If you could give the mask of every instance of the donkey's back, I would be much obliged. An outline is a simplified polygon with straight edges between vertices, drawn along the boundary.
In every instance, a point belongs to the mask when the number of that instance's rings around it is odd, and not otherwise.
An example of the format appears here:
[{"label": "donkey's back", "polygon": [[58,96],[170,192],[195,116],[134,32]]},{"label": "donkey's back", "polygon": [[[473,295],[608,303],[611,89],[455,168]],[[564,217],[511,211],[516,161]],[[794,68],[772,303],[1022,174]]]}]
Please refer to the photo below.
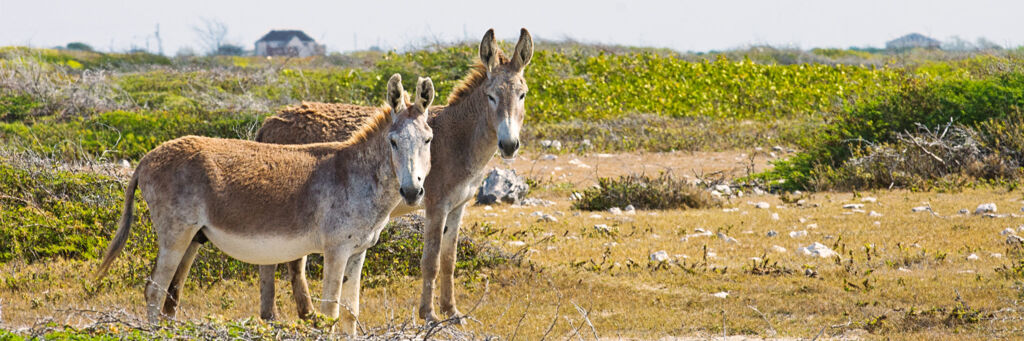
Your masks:
[{"label": "donkey's back", "polygon": [[370,123],[374,115],[381,111],[390,111],[386,108],[374,107],[337,103],[304,102],[300,105],[284,108],[279,113],[265,119],[257,134],[256,141],[283,144],[301,144],[323,142],[339,142],[348,140],[364,126]]}]

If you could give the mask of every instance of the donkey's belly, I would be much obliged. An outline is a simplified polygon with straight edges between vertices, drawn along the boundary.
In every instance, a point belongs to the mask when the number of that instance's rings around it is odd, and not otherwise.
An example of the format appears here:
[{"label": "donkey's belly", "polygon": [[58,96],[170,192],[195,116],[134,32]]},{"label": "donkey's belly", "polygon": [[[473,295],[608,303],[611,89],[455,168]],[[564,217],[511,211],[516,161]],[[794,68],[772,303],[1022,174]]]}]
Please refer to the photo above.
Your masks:
[{"label": "donkey's belly", "polygon": [[250,235],[242,236],[214,228],[204,228],[203,232],[210,241],[223,252],[236,259],[253,264],[276,264],[291,261],[312,253],[322,253],[318,243],[309,235],[297,235],[293,236],[283,235]]}]

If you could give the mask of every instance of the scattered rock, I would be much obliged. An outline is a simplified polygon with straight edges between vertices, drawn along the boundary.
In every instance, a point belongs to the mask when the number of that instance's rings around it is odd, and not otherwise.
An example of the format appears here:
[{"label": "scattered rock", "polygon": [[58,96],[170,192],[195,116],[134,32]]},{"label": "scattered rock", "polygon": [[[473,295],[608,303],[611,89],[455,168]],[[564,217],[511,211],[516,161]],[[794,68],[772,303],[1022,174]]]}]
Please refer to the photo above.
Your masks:
[{"label": "scattered rock", "polygon": [[763,202],[758,202],[751,204],[756,208],[763,209],[767,209],[771,208],[771,205],[769,203],[765,202],[761,201]]},{"label": "scattered rock", "polygon": [[778,245],[773,245],[771,249],[772,249],[772,251],[779,253],[783,253],[787,252],[787,249]]},{"label": "scattered rock", "polygon": [[861,199],[861,202],[870,203],[876,203],[877,201],[878,200],[874,197],[865,197]]},{"label": "scattered rock", "polygon": [[986,204],[981,204],[974,210],[974,214],[994,213],[997,212],[997,208],[996,204],[992,203],[984,203]]},{"label": "scattered rock", "polygon": [[869,216],[872,217],[880,217],[884,216],[882,214],[875,211],[870,211]]},{"label": "scattered rock", "polygon": [[739,208],[725,208],[724,207],[723,212],[727,212],[727,213],[731,212],[735,212],[739,211]]},{"label": "scattered rock", "polygon": [[862,209],[864,206],[864,204],[846,204],[841,207],[844,209]]},{"label": "scattered rock", "polygon": [[920,206],[916,207],[913,207],[911,211],[915,213],[922,212],[931,211],[931,208],[927,206]]},{"label": "scattered rock", "polygon": [[652,253],[650,256],[650,260],[654,262],[664,262],[669,260],[669,256],[667,252],[663,250]]},{"label": "scattered rock", "polygon": [[965,208],[958,210],[958,214],[965,215],[969,213],[969,210]]},{"label": "scattered rock", "polygon": [[803,223],[807,222],[807,219],[803,217],[802,217],[798,219],[799,223]]},{"label": "scattered rock", "polygon": [[1009,235],[1008,235],[1006,240],[1006,244],[1013,245],[1024,245],[1024,238],[1021,237],[1013,234]]},{"label": "scattered rock", "polygon": [[778,213],[772,213],[771,218],[771,219],[776,221],[780,220],[780,217]]},{"label": "scattered rock", "polygon": [[804,247],[800,249],[804,255],[817,257],[824,258],[828,258],[837,255],[837,253],[825,245],[818,242],[814,242],[814,243],[808,246]]},{"label": "scattered rock", "polygon": [[814,270],[810,268],[806,268],[808,269],[805,269],[804,274],[805,276],[810,277],[812,278],[817,277],[818,273]]},{"label": "scattered rock", "polygon": [[815,223],[811,223],[813,224],[809,224],[805,227],[808,229],[814,229],[818,228],[818,225]]},{"label": "scattered rock", "polygon": [[592,168],[591,166],[584,163],[579,160],[580,159],[573,159],[568,162],[578,167],[579,168],[588,169]]},{"label": "scattered rock", "polygon": [[997,259],[1002,258],[1002,254],[1000,253],[990,253],[990,257],[995,258]]},{"label": "scattered rock", "polygon": [[522,241],[509,241],[508,244],[510,246],[517,247],[521,247],[526,245],[526,243]]},{"label": "scattered rock", "polygon": [[717,237],[728,243],[734,243],[738,244],[738,240],[732,237],[728,236],[724,233],[722,232],[718,232]]},{"label": "scattered rock", "polygon": [[571,201],[575,201],[582,200],[584,196],[583,195],[582,193],[578,192],[574,192],[570,195],[569,200]]},{"label": "scattered rock", "polygon": [[485,212],[483,216],[486,217],[491,218],[500,216],[496,213],[490,212],[486,213]]},{"label": "scattered rock", "polygon": [[727,292],[722,291],[717,293],[711,294],[712,296],[723,299],[727,298],[729,295],[729,293]]},{"label": "scattered rock", "polygon": [[614,215],[620,215],[622,214],[622,210],[619,208],[617,207],[613,207],[609,209],[608,212]]},{"label": "scattered rock", "polygon": [[599,214],[593,214],[589,216],[589,218],[594,219],[602,219],[603,217]]},{"label": "scattered rock", "polygon": [[1000,232],[1001,235],[1012,235],[1016,234],[1016,231],[1012,228],[1007,228]]},{"label": "scattered rock", "polygon": [[624,213],[628,215],[633,215],[637,212],[636,211],[633,205],[628,205],[623,209],[623,213]]},{"label": "scattered rock", "polygon": [[548,214],[544,214],[537,220],[540,222],[556,222],[558,221],[556,217],[553,216]]},{"label": "scattered rock", "polygon": [[520,205],[525,206],[540,206],[545,207],[552,206],[556,203],[553,201],[535,198],[526,198],[521,201]]},{"label": "scattered rock", "polygon": [[611,228],[608,225],[604,224],[598,224],[593,227],[596,231],[597,231],[601,233],[607,233],[611,232]]},{"label": "scattered rock", "polygon": [[967,260],[978,260],[981,258],[976,254],[973,253],[966,257]]},{"label": "scattered rock", "polygon": [[718,184],[720,185],[715,185],[713,189],[723,194],[728,195],[732,194],[732,190],[730,186],[722,184]]},{"label": "scattered rock", "polygon": [[487,211],[493,210],[493,207],[489,205],[488,205],[484,207],[484,210]]},{"label": "scattered rock", "polygon": [[553,161],[557,159],[557,156],[550,154],[545,154],[540,157],[540,160],[545,161]]},{"label": "scattered rock", "polygon": [[981,217],[986,218],[1006,218],[1010,216],[1011,215],[1006,214],[986,213]]},{"label": "scattered rock", "polygon": [[771,230],[766,233],[767,237],[774,237],[778,235],[778,232],[773,230]]},{"label": "scattered rock", "polygon": [[793,231],[789,232],[789,236],[792,238],[798,238],[803,237],[808,235],[808,232],[805,230],[802,230],[798,231]]},{"label": "scattered rock", "polygon": [[785,151],[784,150],[783,147],[777,145],[772,147],[772,151],[781,152]]},{"label": "scattered rock", "polygon": [[560,150],[562,146],[562,143],[558,140],[552,140],[550,144],[550,148],[557,150]]},{"label": "scattered rock", "polygon": [[524,179],[518,175],[511,169],[503,169],[495,168],[488,174],[483,183],[478,189],[477,198],[477,204],[493,204],[501,202],[512,204],[518,204],[523,201],[529,188]]}]

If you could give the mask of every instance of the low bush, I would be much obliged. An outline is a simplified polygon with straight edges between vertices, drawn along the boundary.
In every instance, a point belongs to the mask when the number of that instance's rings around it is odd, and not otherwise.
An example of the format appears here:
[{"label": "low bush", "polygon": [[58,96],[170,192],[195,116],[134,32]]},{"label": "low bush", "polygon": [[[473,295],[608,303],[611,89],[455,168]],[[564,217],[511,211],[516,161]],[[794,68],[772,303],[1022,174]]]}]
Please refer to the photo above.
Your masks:
[{"label": "low bush", "polygon": [[639,209],[662,209],[718,207],[722,204],[711,197],[710,193],[689,183],[683,179],[678,179],[667,173],[663,173],[656,177],[635,174],[614,178],[599,178],[597,186],[586,190],[574,200],[573,208],[583,210],[604,210],[614,207],[624,207],[630,204]]},{"label": "low bush", "polygon": [[112,111],[100,114],[90,118],[73,118],[66,120],[55,120],[39,121],[29,124],[21,122],[7,123],[0,122],[0,136],[11,145],[62,160],[87,161],[97,160],[138,159],[163,142],[186,135],[194,135],[229,138],[247,138],[257,129],[264,116],[252,114],[230,115],[215,113],[185,114],[162,111],[146,112]]},{"label": "low bush", "polygon": [[[1005,72],[985,78],[959,77],[940,79],[913,78],[889,95],[862,99],[838,112],[819,132],[796,141],[805,151],[787,160],[775,163],[775,168],[757,176],[765,180],[786,179],[783,188],[823,190],[835,187],[834,180],[843,178],[834,176],[842,166],[855,156],[862,157],[875,151],[884,153],[886,148],[899,148],[893,144],[881,149],[879,144],[897,143],[901,135],[910,143],[909,132],[917,130],[919,126],[930,127],[942,126],[950,122],[972,130],[981,129],[978,139],[987,143],[989,149],[999,150],[1001,155],[1013,155],[1013,147],[1019,144],[1020,138],[1013,135],[1019,128],[1018,118],[1006,119],[1019,114],[1024,105],[1024,72]],[[907,176],[929,179],[930,175],[918,171]],[[883,185],[884,181],[869,182],[862,185],[876,187]],[[985,176],[1004,176],[1005,172],[995,172]],[[892,183],[884,183],[886,187]]]}]

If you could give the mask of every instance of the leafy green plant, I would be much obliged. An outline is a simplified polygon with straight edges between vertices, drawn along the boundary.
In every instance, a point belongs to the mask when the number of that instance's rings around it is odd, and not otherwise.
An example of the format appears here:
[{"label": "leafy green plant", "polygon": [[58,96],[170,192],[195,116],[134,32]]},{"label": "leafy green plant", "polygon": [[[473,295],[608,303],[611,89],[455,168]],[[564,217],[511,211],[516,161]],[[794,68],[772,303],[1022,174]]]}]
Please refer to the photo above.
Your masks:
[{"label": "leafy green plant", "polygon": [[609,178],[599,178],[597,187],[587,189],[573,203],[574,208],[584,210],[604,210],[614,207],[623,207],[629,204],[639,209],[703,208],[720,206],[719,202],[712,198],[708,192],[688,183],[683,179],[678,179],[667,173],[663,173],[656,177],[635,174],[620,177],[615,179]]}]

